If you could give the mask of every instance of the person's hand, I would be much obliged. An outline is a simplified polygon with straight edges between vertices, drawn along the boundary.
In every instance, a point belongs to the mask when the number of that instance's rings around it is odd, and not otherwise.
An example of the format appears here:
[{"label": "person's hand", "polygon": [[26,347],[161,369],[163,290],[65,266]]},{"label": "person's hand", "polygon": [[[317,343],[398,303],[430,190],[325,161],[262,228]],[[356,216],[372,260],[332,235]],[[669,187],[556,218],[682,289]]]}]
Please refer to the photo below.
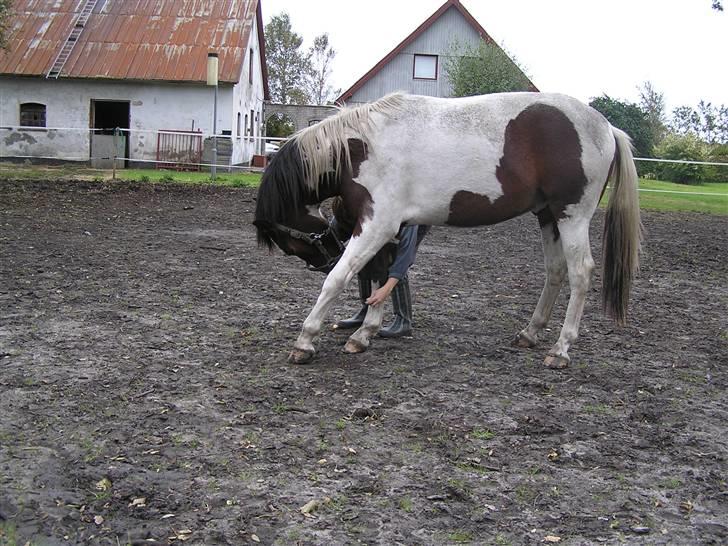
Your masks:
[{"label": "person's hand", "polygon": [[381,304],[387,300],[396,284],[398,283],[398,279],[394,278],[389,278],[385,284],[381,287],[374,291],[370,296],[365,302],[367,304],[375,307]]}]

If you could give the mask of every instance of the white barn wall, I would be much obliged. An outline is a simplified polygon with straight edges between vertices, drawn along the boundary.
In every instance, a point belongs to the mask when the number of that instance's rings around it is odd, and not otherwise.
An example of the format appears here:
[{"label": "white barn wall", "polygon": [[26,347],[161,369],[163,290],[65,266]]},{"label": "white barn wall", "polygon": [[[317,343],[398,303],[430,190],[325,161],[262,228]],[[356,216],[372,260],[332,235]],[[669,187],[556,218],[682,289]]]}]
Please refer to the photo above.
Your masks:
[{"label": "white barn wall", "polygon": [[[135,160],[156,160],[157,130],[171,129],[182,130],[201,129],[208,137],[212,132],[214,89],[203,84],[161,83],[61,79],[54,80],[14,77],[1,77],[0,82],[0,128],[19,126],[20,103],[34,102],[46,105],[46,128],[79,129],[74,131],[50,131],[39,128],[0,130],[0,156],[30,156],[63,159],[88,160],[90,155],[91,100],[130,101],[130,159]],[[218,91],[218,111],[217,132],[229,131],[236,137],[237,113],[258,112],[258,123],[255,129],[255,136],[260,136],[264,94],[260,62],[255,41],[254,85],[249,85],[246,65],[241,83],[234,85],[220,85]],[[248,163],[255,152],[258,141],[242,137],[234,139],[232,164]]]},{"label": "white barn wall", "polygon": [[[262,141],[249,137],[259,137],[263,135],[263,112],[264,90],[262,69],[258,39],[258,30],[257,21],[254,20],[247,48],[239,83],[234,86],[232,103],[233,109],[230,124],[234,141],[232,164],[248,163],[251,159],[253,154],[263,154],[264,146]],[[249,134],[250,121],[245,125],[246,115],[250,116],[251,109],[259,120],[254,123],[254,130],[252,135]],[[252,49],[253,55],[253,83],[249,84],[249,56]],[[240,114],[241,122],[240,134],[237,130],[237,124],[238,114]]]},{"label": "white barn wall", "polygon": [[[213,101],[213,89],[201,84],[178,84],[77,80],[55,80],[3,77],[0,82],[0,127],[19,126],[20,103],[34,102],[46,104],[46,127],[51,128],[77,128],[81,131],[45,131],[39,128],[4,131],[0,136],[0,156],[29,155],[63,158],[88,159],[90,150],[90,132],[83,131],[91,126],[91,100],[130,101],[130,159],[152,160],[156,158],[157,137],[154,131],[161,129],[189,130],[193,127],[207,133],[212,133]],[[218,102],[218,131],[231,130],[233,88],[220,86]]]}]

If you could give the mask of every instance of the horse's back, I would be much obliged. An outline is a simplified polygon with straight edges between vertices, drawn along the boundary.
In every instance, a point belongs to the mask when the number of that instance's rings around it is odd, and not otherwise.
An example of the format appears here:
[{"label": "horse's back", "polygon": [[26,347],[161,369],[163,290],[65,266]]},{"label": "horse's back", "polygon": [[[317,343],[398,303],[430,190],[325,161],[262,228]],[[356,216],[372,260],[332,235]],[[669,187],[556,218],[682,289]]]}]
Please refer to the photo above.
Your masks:
[{"label": "horse's back", "polygon": [[372,164],[362,166],[363,181],[393,202],[406,203],[408,221],[466,226],[496,223],[537,208],[549,200],[557,201],[562,208],[580,201],[592,185],[604,184],[614,153],[614,141],[609,124],[599,113],[575,99],[564,95],[541,93],[504,93],[455,99],[416,96],[405,96],[397,114],[381,121],[372,146]]}]

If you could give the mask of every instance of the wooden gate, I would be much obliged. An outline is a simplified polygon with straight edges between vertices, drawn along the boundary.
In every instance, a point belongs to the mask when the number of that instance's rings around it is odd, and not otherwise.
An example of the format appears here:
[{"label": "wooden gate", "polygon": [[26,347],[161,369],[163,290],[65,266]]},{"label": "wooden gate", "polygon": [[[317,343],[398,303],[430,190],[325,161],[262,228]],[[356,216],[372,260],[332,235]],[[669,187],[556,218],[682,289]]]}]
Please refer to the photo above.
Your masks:
[{"label": "wooden gate", "polygon": [[180,130],[162,130],[158,133],[157,146],[157,161],[156,168],[161,169],[188,170],[201,170],[200,165],[202,161],[202,134],[201,130],[194,131]]}]

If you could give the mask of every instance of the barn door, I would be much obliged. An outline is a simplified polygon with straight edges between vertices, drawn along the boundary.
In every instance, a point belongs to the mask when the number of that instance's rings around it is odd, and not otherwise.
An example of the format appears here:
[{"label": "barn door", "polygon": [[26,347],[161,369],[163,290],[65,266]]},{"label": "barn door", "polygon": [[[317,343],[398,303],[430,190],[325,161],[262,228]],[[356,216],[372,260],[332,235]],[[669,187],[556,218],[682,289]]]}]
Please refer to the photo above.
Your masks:
[{"label": "barn door", "polygon": [[[117,127],[121,129],[130,129],[130,101],[97,100],[91,99],[91,152],[92,166],[98,168],[111,168],[112,164],[111,159],[114,155],[115,144],[117,148],[117,155],[129,158],[129,131],[122,131],[114,142],[114,131]],[[124,167],[128,167],[128,161],[124,160]]]}]

